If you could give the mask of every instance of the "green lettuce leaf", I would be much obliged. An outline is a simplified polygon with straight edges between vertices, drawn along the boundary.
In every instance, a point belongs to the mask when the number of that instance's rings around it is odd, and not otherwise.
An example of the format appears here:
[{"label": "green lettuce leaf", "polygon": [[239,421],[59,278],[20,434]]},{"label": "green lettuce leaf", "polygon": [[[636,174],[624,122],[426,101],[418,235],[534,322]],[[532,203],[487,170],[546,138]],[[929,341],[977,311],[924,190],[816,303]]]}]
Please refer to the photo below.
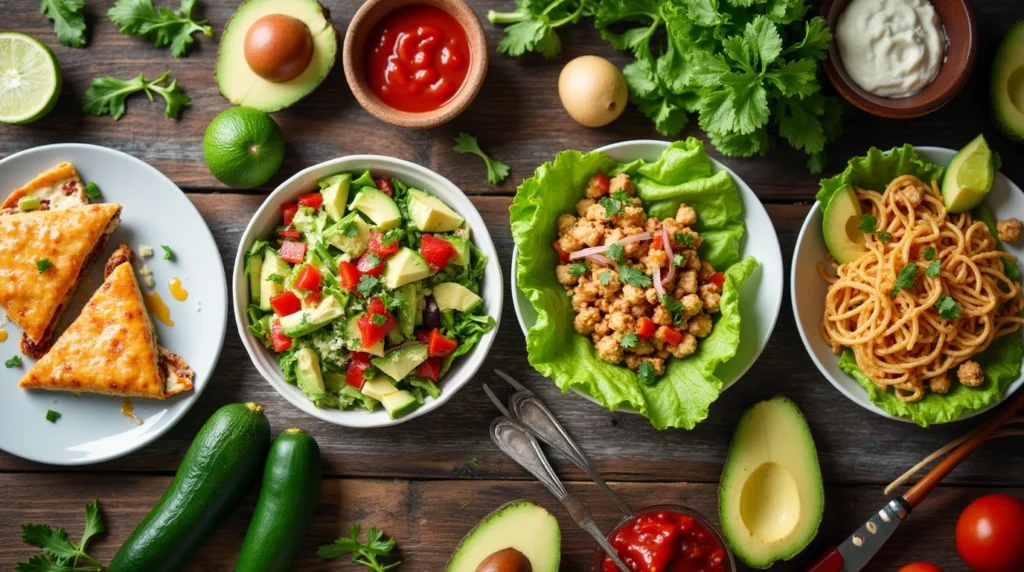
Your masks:
[{"label": "green lettuce leaf", "polygon": [[[551,378],[563,392],[572,388],[584,391],[612,411],[629,406],[647,417],[657,429],[680,427],[690,429],[707,416],[709,406],[720,394],[723,383],[714,373],[716,366],[734,356],[738,347],[740,315],[738,290],[759,265],[752,259],[740,260],[739,242],[744,232],[740,194],[728,174],[712,174],[711,162],[700,141],[692,138],[674,143],[654,162],[617,163],[602,153],[569,151],[558,154],[554,161],[543,165],[520,186],[510,209],[513,236],[519,250],[516,273],[518,284],[537,312],[537,321],[527,334],[528,360],[540,373]],[[720,315],[712,334],[698,345],[698,352],[684,359],[669,359],[666,372],[653,387],[643,386],[629,369],[600,360],[590,339],[574,331],[572,303],[553,272],[559,261],[550,245],[557,237],[556,219],[561,213],[574,212],[576,202],[582,198],[587,181],[598,169],[610,173],[629,172],[640,196],[658,197],[654,202],[644,199],[649,213],[656,207],[671,217],[682,200],[694,206],[699,218],[697,229],[704,239],[701,255],[718,268],[727,268]]]},{"label": "green lettuce leaf", "polygon": [[866,156],[856,157],[850,160],[845,170],[832,178],[822,180],[816,198],[824,207],[836,192],[848,185],[853,185],[882,192],[892,180],[899,176],[909,174],[927,182],[940,179],[944,171],[945,167],[927,161],[919,156],[911,145],[906,144],[885,152],[873,147],[869,149]]}]

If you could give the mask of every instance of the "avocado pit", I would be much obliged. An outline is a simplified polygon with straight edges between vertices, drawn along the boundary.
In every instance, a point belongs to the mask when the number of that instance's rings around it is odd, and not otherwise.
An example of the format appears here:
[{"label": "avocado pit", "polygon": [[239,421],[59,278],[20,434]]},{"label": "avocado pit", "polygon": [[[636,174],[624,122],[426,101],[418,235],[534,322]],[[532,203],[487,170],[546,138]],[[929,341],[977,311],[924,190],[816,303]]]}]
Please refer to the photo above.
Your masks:
[{"label": "avocado pit", "polygon": [[498,551],[492,554],[482,561],[480,565],[476,568],[475,572],[533,572],[532,566],[528,558],[522,553],[514,548],[509,547]]},{"label": "avocado pit", "polygon": [[313,39],[309,29],[303,21],[283,14],[270,14],[255,21],[246,33],[244,44],[244,53],[246,61],[252,71],[265,80],[277,83],[285,82],[297,78],[308,66],[313,56]]}]

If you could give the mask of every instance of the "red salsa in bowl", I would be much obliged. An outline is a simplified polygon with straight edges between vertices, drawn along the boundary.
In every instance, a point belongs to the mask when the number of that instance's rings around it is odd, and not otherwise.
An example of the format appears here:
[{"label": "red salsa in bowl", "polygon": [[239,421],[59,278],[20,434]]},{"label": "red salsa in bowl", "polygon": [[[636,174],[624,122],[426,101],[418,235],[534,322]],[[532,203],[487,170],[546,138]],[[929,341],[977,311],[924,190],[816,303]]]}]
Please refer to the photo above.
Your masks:
[{"label": "red salsa in bowl", "polygon": [[[625,519],[608,535],[608,539],[622,560],[632,572],[734,572],[736,568],[733,558],[720,534],[697,513],[680,506],[660,505],[644,509]],[[593,572],[619,572],[617,566],[599,547],[594,553]]]}]

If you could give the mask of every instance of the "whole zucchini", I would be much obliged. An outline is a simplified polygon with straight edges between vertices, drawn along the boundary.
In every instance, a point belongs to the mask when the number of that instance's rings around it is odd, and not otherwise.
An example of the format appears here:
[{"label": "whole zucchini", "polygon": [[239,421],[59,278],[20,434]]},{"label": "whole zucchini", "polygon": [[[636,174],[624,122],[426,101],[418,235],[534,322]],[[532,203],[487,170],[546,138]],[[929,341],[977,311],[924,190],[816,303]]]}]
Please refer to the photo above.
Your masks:
[{"label": "whole zucchini", "polygon": [[181,570],[198,551],[204,542],[247,492],[258,474],[266,456],[270,438],[270,426],[260,406],[254,403],[226,405],[215,412],[200,430],[190,446],[172,482],[159,501],[119,549],[107,572],[175,572]]},{"label": "whole zucchini", "polygon": [[265,466],[262,487],[234,572],[289,572],[311,521],[321,488],[321,456],[319,447],[315,439],[300,429],[293,428],[283,432],[273,441]]}]

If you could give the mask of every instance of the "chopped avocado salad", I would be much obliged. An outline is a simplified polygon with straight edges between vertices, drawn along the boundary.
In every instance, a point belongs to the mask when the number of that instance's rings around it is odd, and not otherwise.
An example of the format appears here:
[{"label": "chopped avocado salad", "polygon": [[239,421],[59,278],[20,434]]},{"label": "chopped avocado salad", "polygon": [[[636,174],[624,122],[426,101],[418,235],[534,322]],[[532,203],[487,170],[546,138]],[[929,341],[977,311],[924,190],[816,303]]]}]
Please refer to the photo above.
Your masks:
[{"label": "chopped avocado salad", "polygon": [[396,179],[374,178],[368,170],[359,176],[344,172],[319,180],[319,190],[301,195],[296,202],[282,205],[282,222],[273,236],[255,242],[247,254],[245,270],[250,283],[249,330],[277,355],[286,380],[296,384],[318,407],[374,411],[381,404],[391,418],[400,418],[421,406],[427,397],[439,397],[443,378],[458,357],[469,352],[496,323],[485,313],[479,291],[488,258],[473,244],[469,226],[459,214],[430,192],[410,187]]}]

